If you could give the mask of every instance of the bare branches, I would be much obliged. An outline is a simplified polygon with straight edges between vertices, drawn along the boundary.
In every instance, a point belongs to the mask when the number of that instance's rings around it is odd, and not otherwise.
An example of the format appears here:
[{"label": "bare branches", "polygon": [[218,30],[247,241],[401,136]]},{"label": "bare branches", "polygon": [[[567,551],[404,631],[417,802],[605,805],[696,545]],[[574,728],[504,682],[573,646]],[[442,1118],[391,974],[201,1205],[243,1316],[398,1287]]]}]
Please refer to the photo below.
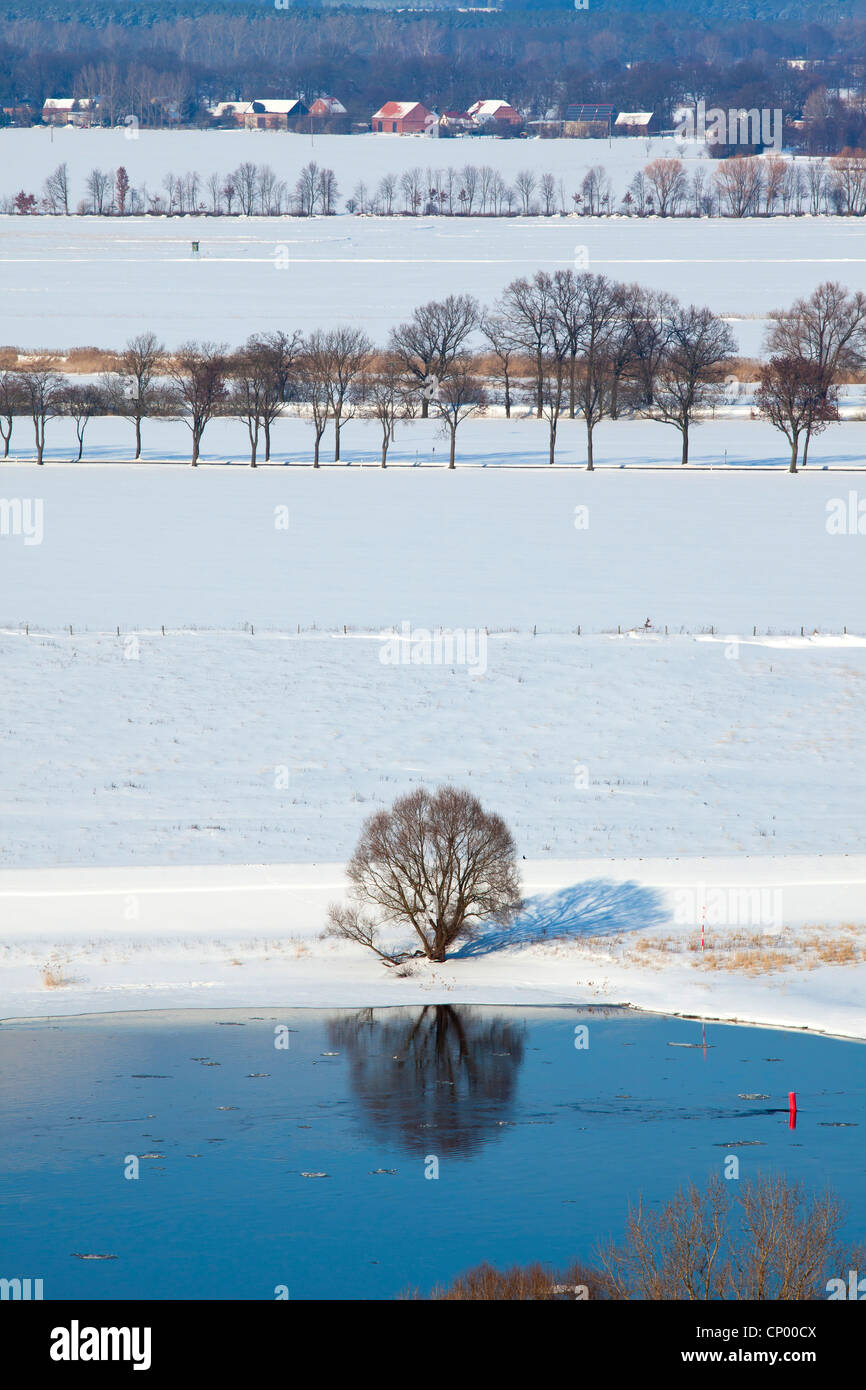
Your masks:
[{"label": "bare branches", "polygon": [[411,925],[428,959],[443,962],[449,947],[487,917],[509,918],[521,904],[514,841],[501,817],[484,811],[477,799],[469,793],[447,785],[432,794],[422,788],[397,800],[390,811],[375,812],[364,824],[358,845],[347,866],[352,901],[349,910],[334,906],[329,913],[331,932],[370,947],[383,957],[388,955],[376,945],[378,923]]}]

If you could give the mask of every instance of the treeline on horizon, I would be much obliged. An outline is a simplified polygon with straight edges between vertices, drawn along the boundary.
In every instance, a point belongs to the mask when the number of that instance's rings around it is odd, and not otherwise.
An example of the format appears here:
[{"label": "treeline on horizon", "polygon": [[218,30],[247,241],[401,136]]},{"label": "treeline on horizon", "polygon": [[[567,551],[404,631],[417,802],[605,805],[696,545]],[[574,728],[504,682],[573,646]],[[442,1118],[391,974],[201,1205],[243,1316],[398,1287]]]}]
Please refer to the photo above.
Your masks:
[{"label": "treeline on horizon", "polygon": [[[537,118],[574,101],[610,101],[620,110],[653,110],[665,124],[678,104],[703,98],[709,106],[782,109],[787,119],[800,119],[812,92],[862,89],[866,48],[866,0],[830,7],[786,6],[781,17],[759,6],[735,5],[736,23],[725,10],[696,15],[670,9],[589,4],[589,10],[513,7],[493,15],[444,9],[402,10],[303,5],[296,0],[285,10],[244,0],[221,0],[216,4],[83,4],[74,8],[21,0],[0,8],[5,19],[0,40],[0,98],[5,106],[26,100],[38,109],[48,96],[101,96],[110,124],[131,113],[145,126],[204,123],[207,101],[333,94],[345,104],[353,121],[367,121],[385,99],[415,99],[438,109],[462,109],[478,98],[497,95]],[[856,112],[835,111],[831,123],[811,122],[812,148],[830,153],[866,142],[866,120]],[[788,56],[820,63],[816,69],[790,69]]]},{"label": "treeline on horizon", "polygon": [[[377,346],[362,328],[346,325],[304,333],[283,331],[255,334],[233,351],[225,343],[189,341],[170,351],[153,332],[139,333],[116,355],[90,350],[104,370],[99,384],[69,382],[56,356],[5,349],[0,374],[0,433],[7,458],[17,417],[29,417],[34,427],[37,465],[43,462],[47,421],[63,415],[74,420],[81,459],[86,427],[95,415],[120,415],[135,424],[136,460],[141,456],[144,419],[182,419],[192,432],[192,465],[197,466],[204,430],[215,417],[243,421],[249,436],[251,466],[256,467],[260,440],[270,460],[273,424],[292,405],[314,425],[314,468],[319,468],[322,439],[329,425],[334,429],[334,462],[341,460],[341,431],[352,418],[365,416],[380,423],[382,468],[399,421],[434,416],[449,440],[449,468],[455,468],[457,432],[464,420],[486,413],[494,386],[509,419],[515,404],[526,402],[548,426],[548,463],[554,465],[560,421],[582,417],[586,430],[587,469],[592,471],[594,430],[602,420],[632,415],[670,425],[680,434],[682,464],[688,464],[691,429],[724,398],[738,349],[729,325],[711,309],[682,304],[675,295],[584,271],[564,269],[513,279],[491,307],[464,292],[420,305]],[[779,430],[790,445],[790,472],[807,462],[810,440],[839,419],[839,386],[866,365],[866,295],[826,281],[807,298],[770,313],[753,412]]]},{"label": "treeline on horizon", "polygon": [[84,198],[78,198],[64,161],[46,178],[39,193],[24,189],[0,195],[0,216],[181,216],[308,217],[337,215],[341,210],[356,216],[537,217],[568,216],[687,217],[866,216],[866,151],[859,150],[832,157],[797,161],[774,155],[763,157],[744,155],[717,162],[699,161],[691,170],[676,156],[658,157],[636,171],[624,192],[616,191],[603,163],[591,166],[574,189],[552,173],[525,167],[509,182],[490,164],[422,168],[418,166],[383,174],[374,185],[360,180],[343,200],[333,169],[310,160],[293,182],[279,176],[270,165],[246,161],[227,174],[213,172],[203,178],[197,170],[165,174],[158,190],[131,184],[126,168],[90,170],[83,183]]}]

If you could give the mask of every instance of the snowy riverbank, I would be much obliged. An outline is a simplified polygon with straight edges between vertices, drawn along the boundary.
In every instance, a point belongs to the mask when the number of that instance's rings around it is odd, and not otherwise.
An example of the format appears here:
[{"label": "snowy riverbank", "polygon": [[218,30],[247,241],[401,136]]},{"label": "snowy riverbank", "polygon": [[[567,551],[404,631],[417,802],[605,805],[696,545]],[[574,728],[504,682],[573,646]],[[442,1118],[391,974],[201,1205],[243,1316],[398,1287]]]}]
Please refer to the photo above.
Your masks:
[{"label": "snowy riverbank", "polygon": [[507,934],[488,934],[471,950],[439,966],[417,961],[408,977],[399,976],[362,949],[320,938],[328,903],[345,891],[340,864],[190,868],[21,870],[0,873],[0,903],[4,924],[0,964],[0,1013],[5,1018],[171,1008],[223,1008],[247,1006],[359,1007],[443,1002],[510,1005],[619,1004],[670,1014],[815,1030],[866,1040],[866,961],[842,965],[823,962],[805,946],[782,966],[753,974],[729,968],[706,969],[697,945],[701,918],[706,915],[707,948],[720,960],[727,941],[764,937],[768,952],[801,936],[831,941],[841,930],[861,954],[866,934],[866,855],[524,862],[525,911]]}]

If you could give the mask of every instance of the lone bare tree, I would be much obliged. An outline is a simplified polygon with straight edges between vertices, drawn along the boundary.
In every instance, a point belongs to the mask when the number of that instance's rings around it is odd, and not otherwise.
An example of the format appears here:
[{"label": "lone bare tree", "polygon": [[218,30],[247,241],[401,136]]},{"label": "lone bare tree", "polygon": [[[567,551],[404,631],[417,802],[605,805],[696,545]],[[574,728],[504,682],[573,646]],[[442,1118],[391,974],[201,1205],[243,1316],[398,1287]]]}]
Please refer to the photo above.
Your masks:
[{"label": "lone bare tree", "polygon": [[444,962],[449,947],[487,918],[509,919],[522,904],[513,837],[501,817],[485,811],[474,794],[445,785],[433,793],[421,788],[398,799],[390,810],[374,813],[364,824],[358,845],[345,870],[351,885],[349,906],[330,906],[328,934],[366,945],[389,964],[401,958],[377,945],[380,924],[410,925],[421,942],[421,954],[433,961]]}]

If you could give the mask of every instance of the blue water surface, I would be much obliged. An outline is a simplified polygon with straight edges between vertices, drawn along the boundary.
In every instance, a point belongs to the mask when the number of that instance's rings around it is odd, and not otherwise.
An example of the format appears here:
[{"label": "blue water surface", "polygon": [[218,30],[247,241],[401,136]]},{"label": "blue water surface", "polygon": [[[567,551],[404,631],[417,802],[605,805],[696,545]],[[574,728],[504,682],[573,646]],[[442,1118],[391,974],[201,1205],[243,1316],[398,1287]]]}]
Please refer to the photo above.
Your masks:
[{"label": "blue water surface", "polygon": [[[502,1265],[539,1259],[557,1266],[591,1257],[598,1238],[621,1234],[628,1201],[664,1202],[685,1179],[702,1183],[735,1154],[742,1177],[779,1170],[815,1189],[830,1184],[848,1205],[846,1236],[856,1241],[866,1233],[866,1050],[861,1044],[806,1034],[686,1021],[616,1010],[428,1006],[367,1010],[264,1009],[123,1014],[5,1023],[0,1028],[0,1094],[4,1140],[0,1154],[0,1276],[43,1278],[45,1298],[272,1299],[281,1285],[291,1298],[387,1298],[442,1282],[483,1259]],[[789,1127],[788,1092],[798,1097],[797,1128]],[[138,1157],[139,1178],[126,1178],[130,1155]],[[81,1260],[81,1254],[114,1255],[112,1260]]]}]

